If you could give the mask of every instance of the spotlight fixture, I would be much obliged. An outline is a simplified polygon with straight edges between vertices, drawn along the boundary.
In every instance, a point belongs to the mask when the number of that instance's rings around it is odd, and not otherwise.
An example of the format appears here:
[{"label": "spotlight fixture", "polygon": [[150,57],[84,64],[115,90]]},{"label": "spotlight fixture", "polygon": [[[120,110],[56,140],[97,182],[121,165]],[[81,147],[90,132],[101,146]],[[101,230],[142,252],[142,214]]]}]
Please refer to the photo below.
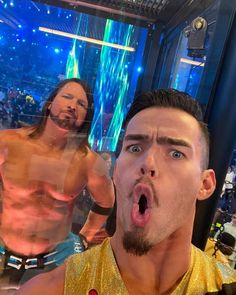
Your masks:
[{"label": "spotlight fixture", "polygon": [[205,46],[205,42],[207,31],[207,22],[204,18],[200,17],[197,17],[197,18],[193,20],[191,24],[188,28],[188,30],[185,29],[185,35],[187,35],[188,39],[188,48],[187,46],[188,52],[188,56],[190,57],[194,57],[203,58],[206,53]]}]

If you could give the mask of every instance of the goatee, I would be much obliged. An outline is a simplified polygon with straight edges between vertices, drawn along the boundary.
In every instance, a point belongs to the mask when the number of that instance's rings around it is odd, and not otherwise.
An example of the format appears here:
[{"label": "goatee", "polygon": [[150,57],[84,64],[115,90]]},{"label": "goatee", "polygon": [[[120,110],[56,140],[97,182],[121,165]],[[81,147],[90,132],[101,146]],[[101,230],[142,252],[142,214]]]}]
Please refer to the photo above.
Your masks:
[{"label": "goatee", "polygon": [[124,248],[127,252],[128,253],[138,256],[142,256],[148,253],[151,248],[152,250],[153,245],[145,238],[143,233],[141,230],[137,229],[134,230],[125,232],[123,238],[123,246]]},{"label": "goatee", "polygon": [[78,126],[76,126],[75,122],[76,120],[69,118],[61,119],[60,120],[59,115],[54,115],[51,111],[49,115],[51,119],[51,120],[59,127],[66,130],[70,131],[74,131],[78,130]]}]

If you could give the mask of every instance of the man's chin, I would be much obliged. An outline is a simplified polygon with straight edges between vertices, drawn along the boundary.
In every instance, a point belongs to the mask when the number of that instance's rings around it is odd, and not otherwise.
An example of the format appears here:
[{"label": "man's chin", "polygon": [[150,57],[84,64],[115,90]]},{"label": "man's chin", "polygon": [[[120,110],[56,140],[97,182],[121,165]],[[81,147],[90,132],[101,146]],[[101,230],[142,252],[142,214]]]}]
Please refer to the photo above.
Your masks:
[{"label": "man's chin", "polygon": [[61,119],[56,116],[50,116],[50,117],[55,124],[61,129],[69,131],[75,131],[79,128],[73,123],[70,122],[72,121],[65,119]]},{"label": "man's chin", "polygon": [[127,252],[136,256],[142,256],[146,254],[151,250],[153,246],[145,237],[142,231],[139,231],[138,229],[136,230],[128,231],[124,233],[123,240],[123,246],[124,248]]}]

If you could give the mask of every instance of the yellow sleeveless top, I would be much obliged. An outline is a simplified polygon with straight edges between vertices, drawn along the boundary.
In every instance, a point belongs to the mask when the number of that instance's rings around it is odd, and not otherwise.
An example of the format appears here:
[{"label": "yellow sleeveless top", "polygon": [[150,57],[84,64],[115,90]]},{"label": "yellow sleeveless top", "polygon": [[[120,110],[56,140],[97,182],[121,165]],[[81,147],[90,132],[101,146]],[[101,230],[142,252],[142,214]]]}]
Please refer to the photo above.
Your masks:
[{"label": "yellow sleeveless top", "polygon": [[[127,291],[117,266],[110,244],[110,238],[107,238],[102,244],[82,253],[73,255],[66,260],[66,268],[64,294],[67,295],[128,295]],[[209,257],[196,247],[192,246],[191,264],[189,269],[183,277],[180,282],[171,295],[204,295],[210,292],[216,292],[214,295],[218,294],[218,291],[222,290],[222,284],[227,285],[227,290],[220,294],[236,294],[236,271]],[[153,295],[157,294],[149,294]]]}]

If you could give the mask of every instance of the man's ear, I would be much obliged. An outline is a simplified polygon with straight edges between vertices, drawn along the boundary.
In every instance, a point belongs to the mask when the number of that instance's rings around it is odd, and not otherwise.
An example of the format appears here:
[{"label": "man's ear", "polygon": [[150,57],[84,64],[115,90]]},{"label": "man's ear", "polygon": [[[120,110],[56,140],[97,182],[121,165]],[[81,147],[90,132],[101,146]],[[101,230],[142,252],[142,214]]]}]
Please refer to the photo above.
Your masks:
[{"label": "man's ear", "polygon": [[207,169],[202,172],[202,176],[201,183],[202,181],[201,187],[198,193],[197,199],[200,200],[204,200],[208,198],[212,195],[214,191],[216,186],[216,182],[215,173],[212,169]]}]

